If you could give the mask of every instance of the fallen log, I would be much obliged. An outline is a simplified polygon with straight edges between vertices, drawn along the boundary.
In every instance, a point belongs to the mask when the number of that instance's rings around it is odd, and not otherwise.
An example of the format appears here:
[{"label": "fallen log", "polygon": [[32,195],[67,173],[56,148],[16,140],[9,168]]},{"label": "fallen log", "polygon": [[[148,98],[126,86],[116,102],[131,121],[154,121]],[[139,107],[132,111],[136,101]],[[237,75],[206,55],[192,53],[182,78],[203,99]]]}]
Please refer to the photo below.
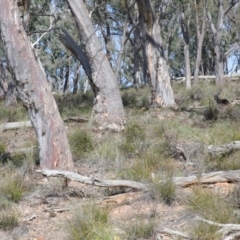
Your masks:
[{"label": "fallen log", "polygon": [[173,181],[177,186],[186,187],[197,184],[210,184],[227,182],[231,182],[231,183],[240,181],[240,170],[233,170],[231,171],[220,171],[207,173],[203,174],[200,176],[194,176],[196,175],[185,177],[173,177]]},{"label": "fallen log", "polygon": [[81,117],[67,117],[69,118],[65,118],[64,121],[65,123],[65,121],[69,122],[67,121],[78,122],[83,122],[81,123],[86,122],[90,121],[89,120],[89,119]]},{"label": "fallen log", "polygon": [[0,125],[0,131],[5,131],[10,130],[17,129],[25,127],[32,127],[32,123],[30,121],[27,121],[23,122],[13,122],[5,123]]},{"label": "fallen log", "polygon": [[208,220],[205,219],[198,216],[194,218],[196,219],[194,220],[201,221],[210,225],[216,226],[220,228],[220,229],[216,232],[226,238],[223,239],[225,240],[231,240],[235,239],[240,236],[240,224],[223,224],[215,222]]},{"label": "fallen log", "polygon": [[[142,190],[146,190],[149,186],[149,185],[138,182],[126,180],[106,180],[98,178],[91,177],[87,177],[79,174],[67,171],[53,170],[36,170],[36,172],[41,173],[45,176],[50,177],[63,177],[70,180],[80,182],[84,184],[87,184],[102,187],[127,187]],[[172,180],[176,186],[184,187],[188,187],[192,185],[201,184],[210,184],[228,182],[234,183],[240,181],[240,170],[230,171],[220,171],[203,174],[200,176],[194,176],[196,175],[185,177],[173,177]],[[167,180],[165,180],[159,182],[162,183]]]},{"label": "fallen log", "polygon": [[228,144],[223,145],[215,146],[212,145],[208,146],[208,153],[213,156],[223,155],[224,154],[228,154],[234,151],[235,150],[239,150],[240,148],[240,141],[234,141]]},{"label": "fallen log", "polygon": [[84,184],[87,184],[102,187],[127,187],[136,189],[143,190],[147,188],[147,185],[138,182],[126,180],[106,180],[98,178],[91,177],[87,177],[79,174],[67,171],[49,170],[36,170],[36,172],[41,173],[45,176],[50,177],[64,177],[70,180],[80,182]]}]

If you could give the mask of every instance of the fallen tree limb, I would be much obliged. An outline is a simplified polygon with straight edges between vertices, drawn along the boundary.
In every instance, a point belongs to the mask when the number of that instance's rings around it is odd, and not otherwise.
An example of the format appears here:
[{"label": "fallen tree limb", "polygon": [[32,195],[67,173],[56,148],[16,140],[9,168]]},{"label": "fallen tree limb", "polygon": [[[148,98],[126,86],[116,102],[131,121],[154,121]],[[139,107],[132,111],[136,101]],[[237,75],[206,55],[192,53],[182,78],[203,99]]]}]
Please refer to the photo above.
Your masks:
[{"label": "fallen tree limb", "polygon": [[[92,177],[88,177],[75,173],[67,171],[53,170],[36,170],[36,172],[41,173],[45,176],[50,177],[64,177],[70,180],[80,182],[86,184],[103,187],[128,187],[141,190],[144,190],[148,188],[149,185],[133,181],[125,180],[106,180]],[[173,177],[172,180],[177,186],[186,187],[197,184],[210,184],[226,182],[240,182],[240,170],[230,171],[220,171],[203,174],[200,177],[195,175],[186,177]]]},{"label": "fallen tree limb", "polygon": [[[193,239],[186,233],[175,230],[173,230],[168,228],[162,227],[164,228],[157,229],[157,232],[161,232],[159,233],[170,235],[170,236],[173,235],[181,237],[182,240],[182,238],[189,239]],[[163,239],[159,237],[158,239]]]},{"label": "fallen tree limb", "polygon": [[0,131],[5,131],[9,130],[22,128],[25,127],[32,127],[32,125],[30,121],[27,121],[23,122],[15,122],[5,123],[0,125]]},{"label": "fallen tree limb", "polygon": [[81,117],[67,117],[69,118],[65,118],[64,121],[68,121],[79,122],[88,122],[89,120],[89,119]]},{"label": "fallen tree limb", "polygon": [[217,156],[219,155],[226,154],[230,153],[235,150],[239,150],[240,148],[240,141],[234,141],[228,144],[218,146],[214,146],[212,145],[208,146],[208,153],[213,156]]},{"label": "fallen tree limb", "polygon": [[215,222],[208,220],[205,219],[198,216],[195,218],[197,221],[201,221],[210,225],[216,226],[220,228],[217,232],[217,233],[222,235],[222,236],[226,237],[225,240],[229,240],[233,239],[238,236],[240,236],[240,224],[223,224]]},{"label": "fallen tree limb", "polygon": [[173,182],[178,186],[187,187],[191,185],[198,184],[210,184],[224,182],[239,182],[240,180],[240,170],[234,170],[236,171],[231,170],[233,171],[220,171],[203,174],[200,177],[195,175],[187,177],[173,177]]},{"label": "fallen tree limb", "polygon": [[70,180],[80,182],[84,184],[86,184],[103,187],[127,187],[136,189],[143,190],[147,188],[147,185],[138,182],[126,180],[107,180],[96,178],[83,176],[79,174],[67,171],[49,170],[36,170],[36,172],[41,173],[45,176],[50,177],[64,177]]}]

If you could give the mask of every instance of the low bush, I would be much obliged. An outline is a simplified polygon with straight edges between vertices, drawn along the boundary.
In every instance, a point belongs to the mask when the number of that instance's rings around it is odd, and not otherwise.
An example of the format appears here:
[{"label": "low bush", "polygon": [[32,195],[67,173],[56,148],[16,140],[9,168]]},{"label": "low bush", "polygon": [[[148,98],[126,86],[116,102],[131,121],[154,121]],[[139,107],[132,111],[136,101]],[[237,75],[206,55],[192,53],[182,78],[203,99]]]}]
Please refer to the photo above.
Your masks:
[{"label": "low bush", "polygon": [[93,141],[90,135],[86,131],[82,130],[78,130],[69,136],[69,141],[72,152],[76,159],[77,158],[83,158],[90,152],[94,149]]},{"label": "low bush", "polygon": [[109,224],[108,215],[108,210],[104,208],[98,207],[97,205],[93,204],[88,204],[76,209],[76,210],[71,220],[69,220],[67,224],[67,228],[69,233],[69,240],[98,240],[102,239],[107,240],[113,240],[115,236]]}]

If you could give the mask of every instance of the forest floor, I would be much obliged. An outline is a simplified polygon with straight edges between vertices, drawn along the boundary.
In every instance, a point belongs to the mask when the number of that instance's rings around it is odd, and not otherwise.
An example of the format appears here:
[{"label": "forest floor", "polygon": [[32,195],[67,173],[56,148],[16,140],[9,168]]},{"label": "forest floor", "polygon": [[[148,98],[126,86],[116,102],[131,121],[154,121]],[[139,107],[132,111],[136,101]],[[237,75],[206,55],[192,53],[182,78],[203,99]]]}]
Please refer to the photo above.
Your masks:
[{"label": "forest floor", "polygon": [[[240,169],[239,151],[215,157],[209,156],[206,148],[210,145],[226,144],[240,139],[240,109],[237,104],[228,108],[217,106],[213,99],[213,93],[220,91],[214,86],[201,86],[192,90],[186,91],[183,86],[176,85],[174,89],[178,109],[156,109],[147,107],[150,99],[149,91],[145,89],[136,90],[132,89],[124,90],[122,95],[128,119],[125,130],[120,133],[108,131],[101,132],[89,122],[81,123],[67,122],[66,126],[75,162],[76,172],[86,176],[107,179],[122,179],[138,181],[149,185],[148,190],[140,191],[128,188],[110,188],[87,185],[71,181],[66,186],[61,178],[45,177],[35,171],[39,168],[35,163],[34,150],[26,153],[23,161],[20,166],[16,163],[21,157],[1,165],[0,170],[0,240],[45,240],[112,239],[116,240],[125,239],[198,239],[202,240],[223,239],[216,233],[220,228],[215,228],[196,220],[196,215],[218,223],[240,224],[240,216],[232,213],[238,211],[240,191],[237,183],[209,183],[196,186],[184,187],[174,186],[170,181],[168,185],[160,184],[161,180],[171,179],[173,177],[199,175],[209,172],[220,170],[224,171]],[[107,209],[108,220],[105,227],[110,228],[111,234],[103,236],[97,234],[92,237],[74,237],[73,230],[74,220],[79,213],[85,214],[84,209],[88,204],[93,204],[102,209]],[[30,127],[1,132],[0,143],[6,147],[6,151],[14,155],[21,149],[29,148],[34,149],[37,143],[34,130]],[[2,189],[5,182],[15,175],[22,177],[27,187],[19,201],[11,202],[11,208],[17,215],[18,220],[14,227],[4,227],[5,200],[9,200],[9,196]],[[86,105],[84,105],[82,97],[74,102],[69,95],[56,100],[61,103],[59,110],[63,116],[74,116],[90,118],[92,112],[87,107],[91,98],[85,95]],[[0,110],[0,115],[5,116],[0,119],[0,123],[11,121],[27,120],[26,113],[19,114],[17,109],[6,111]],[[236,100],[240,95],[240,87],[230,84],[223,89],[221,95],[231,101]],[[97,229],[97,224],[93,224],[90,228],[104,232],[103,228]],[[223,219],[218,215],[228,215]],[[78,140],[81,146],[76,147]],[[228,208],[227,214],[222,213]]]}]

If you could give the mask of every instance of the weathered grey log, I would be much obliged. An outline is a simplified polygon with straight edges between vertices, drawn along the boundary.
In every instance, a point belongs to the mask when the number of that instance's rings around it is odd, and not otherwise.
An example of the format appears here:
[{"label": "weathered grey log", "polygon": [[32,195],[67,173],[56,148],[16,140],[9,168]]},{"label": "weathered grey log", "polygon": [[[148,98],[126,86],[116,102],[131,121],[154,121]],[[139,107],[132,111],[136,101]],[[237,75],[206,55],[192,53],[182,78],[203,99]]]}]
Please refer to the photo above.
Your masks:
[{"label": "weathered grey log", "polygon": [[198,216],[194,218],[196,219],[194,220],[201,221],[210,225],[216,226],[222,228],[218,230],[217,233],[227,238],[224,239],[226,240],[231,240],[236,239],[237,235],[239,238],[240,234],[240,224],[223,224],[215,222],[208,220],[205,219]]},{"label": "weathered grey log", "polygon": [[31,121],[27,121],[23,122],[15,122],[5,123],[0,125],[0,131],[6,131],[8,130],[17,129],[25,127],[32,127],[32,125]]},{"label": "weathered grey log", "polygon": [[36,170],[36,172],[41,173],[45,176],[50,177],[64,177],[70,180],[80,182],[84,184],[86,184],[103,187],[127,187],[142,190],[147,188],[147,185],[137,182],[133,181],[123,180],[107,180],[91,177],[82,176],[82,175],[67,171],[49,170]]},{"label": "weathered grey log", "polygon": [[173,182],[178,186],[187,187],[191,185],[198,184],[208,184],[224,182],[239,182],[240,180],[240,170],[236,170],[234,171],[229,171],[223,172],[225,171],[220,171],[203,174],[200,177],[198,176],[180,177],[175,177],[173,178]]},{"label": "weathered grey log", "polygon": [[68,122],[66,121],[80,122],[88,122],[89,120],[89,119],[81,117],[67,117],[69,118],[65,118],[64,121],[65,123],[65,121]]},{"label": "weathered grey log", "polygon": [[212,145],[208,146],[208,153],[213,156],[217,156],[219,155],[226,154],[230,153],[235,150],[239,150],[240,148],[240,141],[234,141],[228,144],[223,145],[215,146]]},{"label": "weathered grey log", "polygon": [[[189,237],[189,234],[175,230],[174,230],[164,227],[157,229],[157,232],[168,235],[172,236],[173,235],[180,237],[185,239],[192,239],[190,235]],[[162,236],[159,236],[159,239],[161,239],[160,237]]]}]

